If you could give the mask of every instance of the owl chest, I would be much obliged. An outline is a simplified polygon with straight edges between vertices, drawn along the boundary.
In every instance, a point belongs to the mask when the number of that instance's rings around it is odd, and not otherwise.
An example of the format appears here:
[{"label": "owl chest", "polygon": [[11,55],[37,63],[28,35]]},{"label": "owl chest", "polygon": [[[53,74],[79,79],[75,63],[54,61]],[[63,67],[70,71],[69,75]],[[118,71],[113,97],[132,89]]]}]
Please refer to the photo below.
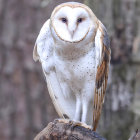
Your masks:
[{"label": "owl chest", "polygon": [[69,82],[76,81],[78,83],[94,80],[95,78],[95,55],[94,51],[92,51],[83,56],[77,59],[69,60],[64,59],[60,58],[57,56],[54,57],[55,65],[56,72],[58,76],[60,81],[63,82]]}]

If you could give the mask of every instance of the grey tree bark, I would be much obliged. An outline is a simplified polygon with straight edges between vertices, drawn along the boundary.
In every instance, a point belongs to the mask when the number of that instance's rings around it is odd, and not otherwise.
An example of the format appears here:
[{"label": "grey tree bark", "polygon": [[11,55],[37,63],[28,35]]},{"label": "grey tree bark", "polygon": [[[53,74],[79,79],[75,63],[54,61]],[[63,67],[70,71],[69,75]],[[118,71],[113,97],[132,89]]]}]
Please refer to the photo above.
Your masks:
[{"label": "grey tree bark", "polygon": [[52,122],[51,122],[33,139],[36,140],[54,140],[52,139],[59,140],[105,140],[104,138],[99,135],[99,134],[95,132],[86,125],[81,123],[76,122],[64,119],[58,119],[60,120],[55,120]]}]

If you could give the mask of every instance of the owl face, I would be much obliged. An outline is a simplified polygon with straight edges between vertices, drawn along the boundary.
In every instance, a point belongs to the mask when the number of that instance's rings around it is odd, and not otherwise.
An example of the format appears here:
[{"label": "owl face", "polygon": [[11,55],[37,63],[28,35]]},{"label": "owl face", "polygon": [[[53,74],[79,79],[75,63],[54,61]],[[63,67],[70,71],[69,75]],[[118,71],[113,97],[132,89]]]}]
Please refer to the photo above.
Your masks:
[{"label": "owl face", "polygon": [[54,30],[56,34],[61,40],[73,43],[74,42],[78,42],[84,39],[87,35],[90,29],[91,21],[91,16],[89,12],[88,12],[86,8],[84,8],[80,5],[81,6],[76,6],[75,2],[74,4],[66,5],[66,4],[61,6],[54,10],[54,11],[51,18],[52,25]]}]

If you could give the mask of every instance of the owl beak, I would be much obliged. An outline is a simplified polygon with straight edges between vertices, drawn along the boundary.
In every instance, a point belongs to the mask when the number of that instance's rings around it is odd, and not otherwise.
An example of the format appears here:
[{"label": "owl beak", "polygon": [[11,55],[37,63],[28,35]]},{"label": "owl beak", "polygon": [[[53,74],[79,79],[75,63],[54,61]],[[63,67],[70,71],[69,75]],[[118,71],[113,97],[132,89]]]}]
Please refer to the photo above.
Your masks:
[{"label": "owl beak", "polygon": [[72,19],[75,17],[71,17],[70,16],[71,20],[69,20],[68,25],[67,25],[69,33],[71,37],[72,40],[74,37],[75,31],[76,33],[77,23],[77,19]]},{"label": "owl beak", "polygon": [[73,38],[74,34],[75,31],[73,29],[71,32],[70,30],[71,38]]},{"label": "owl beak", "polygon": [[76,28],[75,26],[69,26],[69,32],[71,36],[72,40],[73,39]]}]

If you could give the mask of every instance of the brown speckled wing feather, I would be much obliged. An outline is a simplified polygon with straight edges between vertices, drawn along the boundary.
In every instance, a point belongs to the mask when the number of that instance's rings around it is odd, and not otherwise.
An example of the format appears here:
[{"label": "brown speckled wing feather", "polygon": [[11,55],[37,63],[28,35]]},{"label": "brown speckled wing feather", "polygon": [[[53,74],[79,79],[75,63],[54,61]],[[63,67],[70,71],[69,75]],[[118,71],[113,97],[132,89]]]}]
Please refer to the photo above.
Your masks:
[{"label": "brown speckled wing feather", "polygon": [[111,55],[109,39],[106,31],[104,26],[101,24],[100,26],[99,24],[99,29],[102,34],[101,35],[100,39],[102,47],[101,57],[101,61],[97,67],[96,79],[95,84],[94,101],[93,119],[93,130],[95,131],[97,127],[101,112],[102,108],[102,103],[103,105],[106,89],[107,85],[108,75],[110,60],[110,55]]}]

